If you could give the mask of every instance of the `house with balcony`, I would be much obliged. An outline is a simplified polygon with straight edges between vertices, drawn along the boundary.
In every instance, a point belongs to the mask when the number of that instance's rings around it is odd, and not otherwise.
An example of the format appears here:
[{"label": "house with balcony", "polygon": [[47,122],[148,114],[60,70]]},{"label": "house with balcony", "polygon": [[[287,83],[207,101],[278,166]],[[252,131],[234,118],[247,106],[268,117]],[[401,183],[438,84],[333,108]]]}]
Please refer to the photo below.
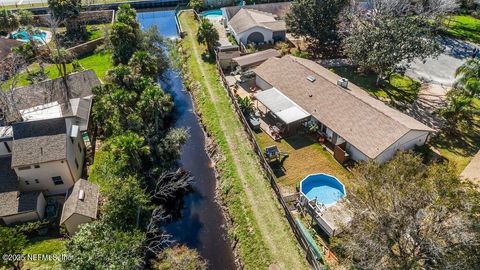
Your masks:
[{"label": "house with balcony", "polygon": [[338,161],[342,163],[349,159],[360,161],[374,160],[380,163],[387,161],[398,151],[405,151],[426,143],[430,135],[434,130],[405,114],[372,97],[359,87],[310,60],[289,56],[285,56],[281,58],[270,58],[254,70],[256,76],[255,80],[256,88],[262,90],[254,94],[254,99],[265,108],[265,113],[269,115],[282,126],[283,136],[289,136],[308,125],[317,125],[319,141],[327,147]]}]

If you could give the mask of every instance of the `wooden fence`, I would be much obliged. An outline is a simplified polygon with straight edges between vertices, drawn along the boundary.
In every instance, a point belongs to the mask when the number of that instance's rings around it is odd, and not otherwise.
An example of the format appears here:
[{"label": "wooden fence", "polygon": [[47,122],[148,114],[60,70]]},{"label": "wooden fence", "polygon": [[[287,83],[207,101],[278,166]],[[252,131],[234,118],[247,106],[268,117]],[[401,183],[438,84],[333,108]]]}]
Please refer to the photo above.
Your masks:
[{"label": "wooden fence", "polygon": [[225,78],[225,76],[219,62],[218,56],[216,56],[216,65],[224,87],[228,94],[235,110],[240,119],[245,131],[248,135],[249,140],[252,145],[255,152],[259,158],[260,163],[271,186],[275,192],[276,196],[284,211],[289,224],[296,238],[306,253],[306,257],[313,268],[317,270],[327,268],[323,265],[322,265],[309,245],[306,239],[300,229],[295,222],[295,219],[288,208],[288,206],[283,197],[279,187],[276,181],[276,177],[264,155],[262,150],[256,141],[254,133],[247,121],[240,108],[236,98],[232,92]]}]

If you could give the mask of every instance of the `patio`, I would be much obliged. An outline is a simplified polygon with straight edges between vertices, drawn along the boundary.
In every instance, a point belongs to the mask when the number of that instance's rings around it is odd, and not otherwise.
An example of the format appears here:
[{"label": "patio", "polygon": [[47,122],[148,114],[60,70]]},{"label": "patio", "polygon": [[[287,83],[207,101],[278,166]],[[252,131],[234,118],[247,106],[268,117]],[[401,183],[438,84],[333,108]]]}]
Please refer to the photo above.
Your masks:
[{"label": "patio", "polygon": [[284,194],[294,193],[300,182],[307,175],[321,172],[335,176],[349,189],[353,185],[352,176],[350,172],[337,162],[330,152],[324,149],[324,147],[307,134],[300,132],[296,135],[276,141],[264,132],[256,133],[256,140],[260,147],[264,149],[269,146],[276,145],[281,152],[288,153],[288,157],[270,163],[271,168],[275,174]]}]

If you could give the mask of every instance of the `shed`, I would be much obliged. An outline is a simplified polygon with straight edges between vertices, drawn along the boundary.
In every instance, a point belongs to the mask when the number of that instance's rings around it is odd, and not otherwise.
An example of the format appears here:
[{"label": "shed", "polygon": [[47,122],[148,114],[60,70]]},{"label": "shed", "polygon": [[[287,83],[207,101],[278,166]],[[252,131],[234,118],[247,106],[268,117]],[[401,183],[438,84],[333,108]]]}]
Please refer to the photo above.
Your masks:
[{"label": "shed", "polygon": [[78,227],[82,224],[90,222],[97,218],[97,212],[99,197],[99,186],[84,179],[79,179],[75,184],[63,207],[60,224],[65,226],[69,234],[73,235],[78,231]]},{"label": "shed", "polygon": [[258,52],[241,56],[233,58],[232,61],[243,70],[245,70],[259,65],[266,61],[268,59],[272,57],[279,57],[281,56],[279,52],[277,50],[273,49],[269,49],[267,50]]}]

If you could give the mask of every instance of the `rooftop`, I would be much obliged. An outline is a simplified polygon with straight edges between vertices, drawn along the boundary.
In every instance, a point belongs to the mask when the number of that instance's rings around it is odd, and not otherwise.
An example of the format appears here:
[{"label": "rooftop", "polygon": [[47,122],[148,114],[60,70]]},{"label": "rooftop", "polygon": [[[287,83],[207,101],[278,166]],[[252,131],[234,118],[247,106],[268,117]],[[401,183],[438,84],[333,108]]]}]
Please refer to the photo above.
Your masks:
[{"label": "rooftop", "polygon": [[340,87],[335,83],[342,78],[312,61],[291,56],[286,56],[282,58],[271,58],[256,68],[255,73],[268,83],[276,88],[317,119],[326,125],[359,150],[370,158],[374,159],[386,149],[411,130],[435,131],[416,120],[388,106],[372,97],[353,83],[349,83],[347,88]]},{"label": "rooftop", "polygon": [[254,27],[261,27],[269,29],[273,31],[286,31],[286,23],[282,20],[277,20],[277,16],[274,14],[253,9],[243,8],[235,14],[229,22],[230,25],[237,34],[244,32]]},{"label": "rooftop", "polygon": [[0,36],[0,60],[2,60],[6,58],[11,51],[12,48],[19,46],[23,44],[23,42],[12,39],[1,38]]},{"label": "rooftop", "polygon": [[65,202],[63,207],[61,219],[60,223],[63,224],[68,218],[74,214],[77,214],[95,219],[96,219],[97,215],[97,211],[99,196],[99,187],[95,184],[83,179],[79,179],[75,184],[68,198]]},{"label": "rooftop", "polygon": [[254,95],[256,99],[266,106],[266,107],[276,115],[286,124],[293,123],[309,117],[311,115],[305,111],[299,106],[275,88],[272,88],[267,90],[258,92]]},{"label": "rooftop", "polygon": [[238,6],[239,5],[235,6],[225,7],[223,8],[227,17],[227,19],[231,19],[232,18],[242,9],[253,9],[259,11],[265,12],[276,15],[279,19],[283,19],[289,11],[291,6],[291,2],[283,2],[281,3],[270,3],[264,4],[246,5],[242,7]]},{"label": "rooftop", "polygon": [[13,136],[14,138],[12,150],[12,167],[24,166],[51,161],[61,160],[66,159],[67,153],[67,130],[66,123],[64,118],[58,118],[56,119],[51,119],[27,122],[22,122],[13,124]]},{"label": "rooftop", "polygon": [[40,192],[30,192],[20,193],[18,187],[18,180],[14,170],[12,170],[10,166],[11,162],[11,157],[0,157],[0,216],[7,216],[17,214],[23,212],[33,211],[36,210],[37,204],[37,200]]},{"label": "rooftop", "polygon": [[238,64],[241,68],[249,67],[251,66],[260,64],[272,57],[279,57],[281,56],[279,52],[277,50],[273,49],[269,49],[267,50],[261,51],[250,54],[245,55],[233,58],[232,60]]}]

